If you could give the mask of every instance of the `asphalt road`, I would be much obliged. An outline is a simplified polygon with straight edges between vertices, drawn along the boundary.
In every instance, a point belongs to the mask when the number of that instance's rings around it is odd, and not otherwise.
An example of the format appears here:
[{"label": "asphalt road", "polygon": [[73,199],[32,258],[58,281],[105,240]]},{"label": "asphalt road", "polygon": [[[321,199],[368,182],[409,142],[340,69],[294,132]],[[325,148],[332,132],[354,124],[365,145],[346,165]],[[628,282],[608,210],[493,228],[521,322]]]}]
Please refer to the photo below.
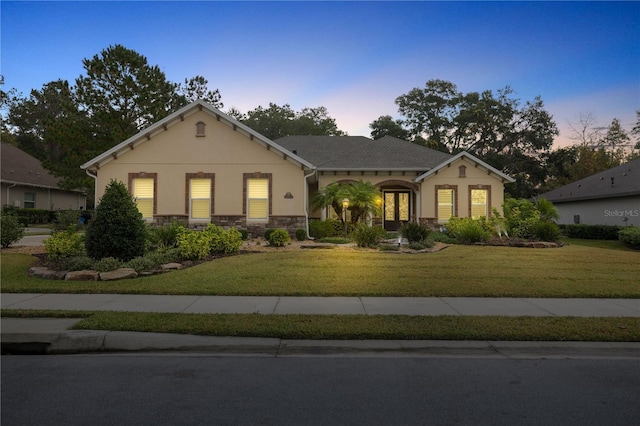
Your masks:
[{"label": "asphalt road", "polygon": [[2,425],[369,425],[636,425],[640,416],[640,363],[637,359],[537,359],[431,358],[297,357],[275,358],[159,354],[147,355],[2,356]]}]

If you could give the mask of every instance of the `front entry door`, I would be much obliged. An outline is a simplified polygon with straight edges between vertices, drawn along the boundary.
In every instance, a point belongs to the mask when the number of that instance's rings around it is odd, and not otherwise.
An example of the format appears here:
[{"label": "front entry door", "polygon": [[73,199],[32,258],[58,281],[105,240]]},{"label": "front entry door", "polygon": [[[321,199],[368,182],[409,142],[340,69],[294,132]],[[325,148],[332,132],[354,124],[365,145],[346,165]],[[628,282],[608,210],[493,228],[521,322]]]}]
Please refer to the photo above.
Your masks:
[{"label": "front entry door", "polygon": [[392,192],[384,192],[384,228],[388,231],[397,231],[401,226],[403,222],[409,221],[410,217],[410,192],[406,191],[396,191]]}]

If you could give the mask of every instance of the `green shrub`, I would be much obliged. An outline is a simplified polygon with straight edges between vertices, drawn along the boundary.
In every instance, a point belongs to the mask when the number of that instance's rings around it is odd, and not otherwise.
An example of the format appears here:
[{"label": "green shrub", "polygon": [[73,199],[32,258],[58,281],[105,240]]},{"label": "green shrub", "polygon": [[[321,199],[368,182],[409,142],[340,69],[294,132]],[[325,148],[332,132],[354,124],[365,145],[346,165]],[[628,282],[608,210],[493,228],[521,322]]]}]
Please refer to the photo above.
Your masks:
[{"label": "green shrub", "polygon": [[0,241],[0,245],[4,248],[8,247],[12,244],[20,240],[24,235],[24,230],[21,226],[16,215],[4,212],[1,217]]},{"label": "green shrub", "polygon": [[85,255],[81,255],[79,256],[74,256],[63,258],[58,260],[57,264],[59,269],[67,271],[93,270],[95,265],[96,261]]},{"label": "green shrub", "polygon": [[149,241],[151,244],[151,248],[159,251],[163,251],[168,249],[177,247],[177,238],[182,226],[176,222],[172,222],[171,224],[160,226],[155,226],[149,227],[147,234]]},{"label": "green shrub", "polygon": [[55,218],[53,222],[54,227],[54,231],[60,231],[77,228],[80,215],[80,211],[74,210],[60,210],[55,212]]},{"label": "green shrub", "polygon": [[99,272],[107,272],[115,270],[120,268],[123,266],[123,262],[121,260],[111,257],[107,257],[101,259],[94,264],[94,269]]},{"label": "green shrub", "polygon": [[286,230],[282,229],[274,229],[269,235],[268,241],[270,246],[278,247],[282,247],[287,244],[290,240],[290,235]]},{"label": "green shrub", "polygon": [[351,233],[350,236],[354,241],[358,247],[375,247],[379,245],[383,237],[386,236],[386,231],[382,227],[378,226],[369,226],[360,222]]},{"label": "green shrub", "polygon": [[468,217],[464,218],[452,217],[447,224],[447,233],[448,233],[459,241],[465,244],[472,244],[478,242],[483,242],[489,240],[492,234],[483,226],[484,221],[476,220]]},{"label": "green shrub", "polygon": [[304,229],[297,229],[295,233],[296,239],[299,241],[305,241],[307,237],[306,230]]},{"label": "green shrub", "polygon": [[419,242],[427,239],[430,231],[425,227],[417,223],[412,222],[408,222],[403,224],[400,230],[401,235],[408,240],[409,243],[415,242]]},{"label": "green shrub", "polygon": [[565,236],[569,238],[582,239],[611,240],[618,240],[619,238],[618,233],[622,228],[618,226],[604,225],[571,224],[569,225],[560,225],[560,228]]},{"label": "green shrub", "polygon": [[209,224],[203,232],[209,237],[209,253],[219,253],[230,254],[237,253],[243,243],[242,234],[237,229],[233,228],[226,230],[213,224]]},{"label": "green shrub", "polygon": [[144,254],[147,236],[146,226],[141,214],[138,210],[134,199],[122,182],[112,180],[107,187],[95,212],[94,219],[90,221],[87,228],[85,245],[88,255],[96,260],[106,257],[116,257],[124,262]]},{"label": "green shrub", "polygon": [[533,226],[533,237],[541,241],[555,242],[559,240],[561,236],[561,232],[559,226],[554,222],[548,222],[540,221]]},{"label": "green shrub", "polygon": [[192,260],[200,260],[205,259],[210,252],[210,235],[202,231],[188,230],[182,227],[177,237],[179,253],[182,258]]},{"label": "green shrub", "polygon": [[49,210],[44,209],[24,208],[15,208],[15,212],[18,217],[20,222],[25,224],[26,227],[29,224],[45,224],[50,222],[52,218],[53,213]]},{"label": "green shrub", "polygon": [[414,250],[422,250],[433,247],[435,243],[431,240],[427,239],[424,240],[419,242],[413,242],[408,244],[408,248]]},{"label": "green shrub", "polygon": [[65,258],[84,255],[85,253],[84,240],[83,235],[70,228],[70,230],[54,232],[49,238],[45,239],[43,243],[49,260],[56,261]]},{"label": "green shrub", "polygon": [[269,241],[271,234],[277,229],[271,228],[267,228],[269,229],[265,229],[264,236],[265,240],[268,241]]},{"label": "green shrub", "polygon": [[636,249],[640,249],[640,227],[625,227],[619,231],[618,235],[620,240],[626,245],[632,248]]},{"label": "green shrub", "polygon": [[133,259],[123,264],[123,267],[131,268],[135,270],[135,271],[139,273],[146,270],[152,270],[157,268],[161,264],[156,264],[151,258],[146,255],[144,256],[140,256]]},{"label": "green shrub", "polygon": [[320,239],[328,237],[336,237],[343,236],[344,230],[342,223],[338,220],[334,219],[328,219],[323,221],[319,220],[309,220],[309,235],[313,238]]},{"label": "green shrub", "polygon": [[429,240],[435,243],[436,242],[441,242],[447,244],[454,244],[458,243],[458,240],[444,232],[431,232],[429,236]]},{"label": "green shrub", "polygon": [[248,236],[248,231],[245,229],[238,229],[238,230],[240,233],[243,241],[245,241],[247,240],[249,235]]}]

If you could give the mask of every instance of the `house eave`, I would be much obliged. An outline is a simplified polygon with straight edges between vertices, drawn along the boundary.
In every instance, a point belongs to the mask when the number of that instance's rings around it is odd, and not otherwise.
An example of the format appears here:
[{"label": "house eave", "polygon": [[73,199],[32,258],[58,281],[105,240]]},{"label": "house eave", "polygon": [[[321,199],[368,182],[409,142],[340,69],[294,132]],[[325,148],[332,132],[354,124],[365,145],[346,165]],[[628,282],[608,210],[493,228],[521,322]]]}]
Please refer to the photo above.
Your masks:
[{"label": "house eave", "polygon": [[71,192],[84,193],[84,191],[76,189],[62,189],[57,186],[46,185],[33,183],[13,181],[7,180],[1,180],[0,182],[3,184],[13,185],[20,186],[24,186],[36,188],[51,189],[63,192]]}]

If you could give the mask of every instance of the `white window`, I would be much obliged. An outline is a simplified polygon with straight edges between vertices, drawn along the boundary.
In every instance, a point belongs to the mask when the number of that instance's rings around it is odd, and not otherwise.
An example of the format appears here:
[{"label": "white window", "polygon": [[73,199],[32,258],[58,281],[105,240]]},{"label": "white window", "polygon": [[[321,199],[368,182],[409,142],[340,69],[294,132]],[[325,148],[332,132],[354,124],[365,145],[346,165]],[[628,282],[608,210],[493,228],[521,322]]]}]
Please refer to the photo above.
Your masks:
[{"label": "white window", "polygon": [[35,193],[24,193],[24,208],[35,208]]},{"label": "white window", "polygon": [[247,216],[249,220],[268,220],[269,202],[268,198],[269,192],[269,179],[261,179],[251,178],[247,180]]},{"label": "white window", "polygon": [[454,216],[454,189],[438,189],[437,192],[437,214],[439,223],[444,223],[448,222],[451,217]]},{"label": "white window", "polygon": [[134,178],[132,181],[132,187],[133,195],[136,200],[137,207],[144,219],[149,219],[153,218],[154,206],[154,178]]},{"label": "white window", "polygon": [[488,191],[485,189],[471,189],[471,216],[473,219],[477,219],[482,216],[487,216],[488,196]]},{"label": "white window", "polygon": [[205,178],[192,178],[190,181],[190,219],[204,219],[209,220],[211,216],[211,179]]}]

